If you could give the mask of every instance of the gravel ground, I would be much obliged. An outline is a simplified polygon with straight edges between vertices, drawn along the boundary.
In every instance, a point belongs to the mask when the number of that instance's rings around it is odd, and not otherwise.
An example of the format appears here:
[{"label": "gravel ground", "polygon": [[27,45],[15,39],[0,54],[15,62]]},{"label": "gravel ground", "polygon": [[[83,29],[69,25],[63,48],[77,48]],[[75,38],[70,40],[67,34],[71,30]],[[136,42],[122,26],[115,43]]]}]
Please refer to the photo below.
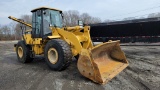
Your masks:
[{"label": "gravel ground", "polygon": [[59,72],[50,70],[47,66],[45,62],[43,57],[40,56],[36,57],[32,63],[24,64],[21,63],[17,61],[17,57],[15,52],[13,50],[13,44],[17,42],[11,42],[7,41],[7,42],[2,41],[4,42],[0,42],[0,90],[160,90],[160,56],[159,54],[160,50],[160,46],[121,46],[122,49],[125,53],[130,65],[127,68],[114,78],[108,83],[104,85],[100,85],[93,82],[85,78],[79,73],[76,65],[76,61],[73,61],[70,66],[70,67],[63,71]]}]

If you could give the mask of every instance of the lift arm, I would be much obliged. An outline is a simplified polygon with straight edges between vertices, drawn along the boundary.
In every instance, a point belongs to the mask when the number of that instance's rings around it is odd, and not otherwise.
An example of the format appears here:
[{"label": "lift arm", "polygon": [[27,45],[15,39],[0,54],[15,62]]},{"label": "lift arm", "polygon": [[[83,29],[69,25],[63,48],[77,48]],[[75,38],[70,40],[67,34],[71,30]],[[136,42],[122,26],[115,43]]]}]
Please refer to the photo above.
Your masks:
[{"label": "lift arm", "polygon": [[23,22],[23,21],[11,16],[8,17],[8,18],[18,22],[27,26],[31,28],[32,28],[32,25],[25,22]]}]

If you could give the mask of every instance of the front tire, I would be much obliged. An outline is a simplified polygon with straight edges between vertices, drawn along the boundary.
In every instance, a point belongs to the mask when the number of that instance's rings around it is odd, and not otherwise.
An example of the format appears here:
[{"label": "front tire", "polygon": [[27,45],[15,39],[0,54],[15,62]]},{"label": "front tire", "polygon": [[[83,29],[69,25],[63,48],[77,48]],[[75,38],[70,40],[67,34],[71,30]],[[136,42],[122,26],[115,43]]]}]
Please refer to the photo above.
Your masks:
[{"label": "front tire", "polygon": [[71,49],[67,42],[64,41],[60,39],[54,39],[52,40],[51,40],[46,44],[44,52],[45,58],[45,60],[47,64],[50,68],[54,70],[59,71],[66,69],[70,64],[70,62],[72,59],[72,54]]},{"label": "front tire", "polygon": [[17,57],[19,62],[26,63],[34,61],[32,60],[34,59],[30,57],[30,50],[29,46],[26,45],[24,41],[19,41],[16,46],[16,51]]}]

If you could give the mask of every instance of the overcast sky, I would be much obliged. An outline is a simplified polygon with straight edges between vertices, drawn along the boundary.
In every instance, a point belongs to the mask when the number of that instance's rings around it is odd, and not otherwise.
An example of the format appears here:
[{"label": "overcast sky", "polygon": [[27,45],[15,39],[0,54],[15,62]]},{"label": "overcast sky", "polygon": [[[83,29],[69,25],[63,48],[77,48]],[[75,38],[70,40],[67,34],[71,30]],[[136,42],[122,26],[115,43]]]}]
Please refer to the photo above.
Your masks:
[{"label": "overcast sky", "polygon": [[140,16],[151,13],[155,13],[160,12],[160,0],[1,0],[0,3],[0,24],[3,25],[9,24],[13,20],[9,20],[8,17],[10,15],[18,18],[19,17],[24,14],[31,14],[31,12],[30,11],[35,8],[43,6],[46,6],[54,8],[60,9],[63,11],[73,10],[77,10],[81,13],[88,13],[92,16],[101,18],[102,21],[108,19],[115,20],[119,20],[128,17]]}]

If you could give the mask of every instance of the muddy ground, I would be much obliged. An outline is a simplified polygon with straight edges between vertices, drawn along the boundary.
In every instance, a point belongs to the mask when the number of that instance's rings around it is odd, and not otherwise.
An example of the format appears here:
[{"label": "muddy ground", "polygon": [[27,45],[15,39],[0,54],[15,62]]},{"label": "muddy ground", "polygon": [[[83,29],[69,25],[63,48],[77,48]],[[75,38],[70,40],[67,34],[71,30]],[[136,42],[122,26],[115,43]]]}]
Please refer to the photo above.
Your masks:
[{"label": "muddy ground", "polygon": [[53,71],[48,68],[45,62],[43,57],[39,57],[35,58],[33,62],[27,64],[23,64],[17,61],[16,53],[13,50],[13,44],[17,42],[0,42],[0,90],[160,90],[160,46],[121,46],[122,50],[126,53],[126,56],[130,64],[127,68],[108,83],[104,85],[100,85],[93,82],[83,77],[78,71],[75,60],[73,61],[69,68],[61,72]]}]

